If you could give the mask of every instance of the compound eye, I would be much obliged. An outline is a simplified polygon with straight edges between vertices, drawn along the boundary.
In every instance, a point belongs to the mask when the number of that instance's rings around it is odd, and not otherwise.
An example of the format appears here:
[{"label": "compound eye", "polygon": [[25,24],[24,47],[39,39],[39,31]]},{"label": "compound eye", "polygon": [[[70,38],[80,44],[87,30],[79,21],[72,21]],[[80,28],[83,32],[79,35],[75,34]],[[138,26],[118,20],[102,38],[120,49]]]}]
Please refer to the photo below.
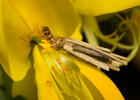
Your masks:
[{"label": "compound eye", "polygon": [[45,26],[43,28],[43,32],[48,31],[49,31],[49,28]]}]

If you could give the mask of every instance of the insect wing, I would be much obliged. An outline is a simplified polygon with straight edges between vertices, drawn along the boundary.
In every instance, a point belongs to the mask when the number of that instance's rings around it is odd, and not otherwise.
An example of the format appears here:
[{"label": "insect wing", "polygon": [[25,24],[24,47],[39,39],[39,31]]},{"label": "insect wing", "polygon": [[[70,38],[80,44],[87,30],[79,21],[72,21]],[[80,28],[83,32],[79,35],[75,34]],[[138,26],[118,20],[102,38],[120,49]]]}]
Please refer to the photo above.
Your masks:
[{"label": "insect wing", "polygon": [[70,53],[79,58],[83,59],[83,60],[88,62],[96,66],[101,67],[101,68],[106,70],[109,71],[109,69],[108,65],[103,62],[100,61],[95,59],[94,58],[87,55],[86,54],[75,51],[73,49],[71,45],[66,43],[63,48],[65,48],[63,49]]}]

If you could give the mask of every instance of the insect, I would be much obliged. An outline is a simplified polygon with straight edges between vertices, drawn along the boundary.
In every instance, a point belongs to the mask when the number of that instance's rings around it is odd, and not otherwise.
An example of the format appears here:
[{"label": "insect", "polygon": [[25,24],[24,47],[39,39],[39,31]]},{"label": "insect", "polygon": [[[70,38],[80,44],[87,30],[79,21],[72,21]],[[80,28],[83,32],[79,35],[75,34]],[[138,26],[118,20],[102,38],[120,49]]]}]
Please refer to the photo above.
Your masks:
[{"label": "insect", "polygon": [[122,65],[127,65],[127,58],[113,53],[109,49],[102,47],[96,46],[89,44],[88,43],[73,39],[61,37],[59,36],[53,36],[51,33],[51,32],[48,27],[44,26],[42,30],[45,36],[45,39],[49,41],[53,48],[55,48],[57,50],[64,50],[77,57],[82,59],[87,62],[103,69],[109,71],[109,69],[116,70],[114,71],[118,71],[120,70],[119,66]]}]

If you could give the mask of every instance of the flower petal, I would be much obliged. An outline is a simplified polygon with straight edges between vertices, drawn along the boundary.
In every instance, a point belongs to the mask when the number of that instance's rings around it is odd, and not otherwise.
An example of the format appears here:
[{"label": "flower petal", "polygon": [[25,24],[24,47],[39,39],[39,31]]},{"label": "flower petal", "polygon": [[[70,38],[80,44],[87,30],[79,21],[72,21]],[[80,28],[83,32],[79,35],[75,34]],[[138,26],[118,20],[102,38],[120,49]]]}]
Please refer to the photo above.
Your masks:
[{"label": "flower petal", "polygon": [[70,37],[71,38],[77,39],[78,40],[82,40],[81,27],[81,22],[77,27],[73,33]]},{"label": "flower petal", "polygon": [[133,7],[140,5],[140,0],[116,0],[118,1],[114,0],[71,0],[74,6],[78,9],[79,13],[86,15],[96,16],[108,13],[111,13],[127,9]]},{"label": "flower petal", "polygon": [[124,100],[124,99],[120,92],[113,82],[102,72],[99,70],[98,70],[92,66],[80,61],[76,61],[76,62],[79,67],[81,71],[81,73],[83,73],[93,84],[100,92],[103,96],[105,100],[112,100],[113,97],[113,100]]},{"label": "flower petal", "polygon": [[37,87],[36,87],[34,74],[35,74],[33,69],[30,69],[27,74],[25,78],[22,80],[18,82],[13,82],[12,89],[12,95],[13,97],[20,96],[24,96],[22,97],[28,100],[38,100],[37,97]]},{"label": "flower petal", "polygon": [[32,31],[36,30],[37,27],[46,26],[48,26],[51,30],[53,34],[61,35],[66,36],[70,36],[72,34],[76,27],[79,23],[79,19],[73,7],[69,1],[67,0],[19,0],[9,0],[10,3],[15,10],[15,11],[26,21],[24,22],[28,24]]},{"label": "flower petal", "polygon": [[2,15],[3,33],[0,34],[0,35],[4,34],[3,35],[2,39],[4,39],[4,49],[2,53],[3,53],[3,56],[1,56],[2,61],[0,62],[8,74],[13,80],[17,81],[22,79],[26,74],[26,73],[30,66],[29,58],[28,58],[30,51],[30,42],[32,38],[32,34],[31,32],[18,16],[16,14],[9,6],[5,0],[3,0],[2,5]]},{"label": "flower petal", "polygon": [[[3,28],[2,21],[0,21],[0,65],[2,61],[3,63],[3,59],[4,45],[4,37]],[[2,1],[0,1],[0,19],[2,19],[2,12],[1,14],[2,10]]]},{"label": "flower petal", "polygon": [[[57,90],[61,93],[61,99],[68,100],[76,100],[74,99],[82,100],[80,99],[87,100],[94,100],[93,96],[92,98],[92,94],[89,90],[86,85],[81,78],[81,74],[78,67],[76,65],[72,60],[59,54],[58,53],[57,51],[55,55],[54,53],[56,52],[51,52],[53,53],[49,54],[50,56],[52,54],[52,56],[48,57],[49,56],[45,54],[45,56],[48,56],[46,57],[45,57],[47,62],[48,62],[49,69],[50,68],[53,70],[50,70],[52,75],[58,86]],[[54,55],[56,56],[53,56]],[[50,58],[52,59],[49,59]]]},{"label": "flower petal", "polygon": [[[41,73],[42,73],[49,71],[49,75],[44,75],[46,76],[52,76],[51,78],[49,77],[45,83],[44,81],[42,85],[46,86],[46,84],[47,82],[47,85],[53,86],[54,84],[57,85],[53,87],[56,91],[58,96],[63,100],[98,100],[104,100],[104,99],[101,93],[96,88],[86,77],[81,74],[79,69],[75,63],[74,65],[74,62],[66,56],[60,53],[50,49],[46,47],[46,52],[41,52],[42,57],[46,63],[47,65],[48,66],[43,66],[43,69]],[[36,68],[36,71],[41,71],[42,67],[41,69],[42,66],[38,65],[39,66],[34,66],[39,69],[37,70]],[[40,75],[40,79],[43,81],[47,79],[45,77],[44,80],[41,76],[42,74]],[[40,60],[39,59],[35,61],[39,61],[41,64],[45,62],[40,62]],[[40,58],[41,57],[37,56],[36,57],[38,57]],[[42,88],[45,89],[47,88]],[[34,57],[35,58],[35,55]],[[46,69],[47,68],[49,69]],[[53,80],[55,81],[52,81]]]},{"label": "flower petal", "polygon": [[[0,44],[0,50],[2,50],[4,46],[4,37],[3,30],[2,21],[0,21],[0,41],[1,39]],[[2,12],[1,14],[2,10],[2,1],[0,1],[0,19],[2,19]]]},{"label": "flower petal", "polygon": [[41,56],[38,46],[35,46],[33,52],[34,63],[35,73],[36,80],[37,84],[38,94],[38,100],[59,100],[57,95],[56,94],[56,93],[52,85],[52,81],[50,79],[48,70],[44,61],[42,57]]}]

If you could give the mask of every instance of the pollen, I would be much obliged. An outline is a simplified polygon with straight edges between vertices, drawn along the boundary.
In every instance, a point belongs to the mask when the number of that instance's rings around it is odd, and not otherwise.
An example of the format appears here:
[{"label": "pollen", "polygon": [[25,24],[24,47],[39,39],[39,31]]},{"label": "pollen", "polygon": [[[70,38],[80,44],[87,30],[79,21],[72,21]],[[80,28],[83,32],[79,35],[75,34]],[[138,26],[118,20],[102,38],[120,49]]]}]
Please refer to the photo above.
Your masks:
[{"label": "pollen", "polygon": [[56,59],[57,62],[60,66],[61,62],[60,59]]},{"label": "pollen", "polygon": [[46,50],[47,49],[43,49],[42,51],[41,49],[41,53],[44,54]]},{"label": "pollen", "polygon": [[46,81],[47,85],[50,85],[52,82],[49,80]]},{"label": "pollen", "polygon": [[55,68],[53,67],[55,66],[51,66],[52,70],[56,73],[54,74],[57,74],[57,72]]},{"label": "pollen", "polygon": [[65,68],[64,66],[63,71],[69,71],[69,70],[66,66]]}]

